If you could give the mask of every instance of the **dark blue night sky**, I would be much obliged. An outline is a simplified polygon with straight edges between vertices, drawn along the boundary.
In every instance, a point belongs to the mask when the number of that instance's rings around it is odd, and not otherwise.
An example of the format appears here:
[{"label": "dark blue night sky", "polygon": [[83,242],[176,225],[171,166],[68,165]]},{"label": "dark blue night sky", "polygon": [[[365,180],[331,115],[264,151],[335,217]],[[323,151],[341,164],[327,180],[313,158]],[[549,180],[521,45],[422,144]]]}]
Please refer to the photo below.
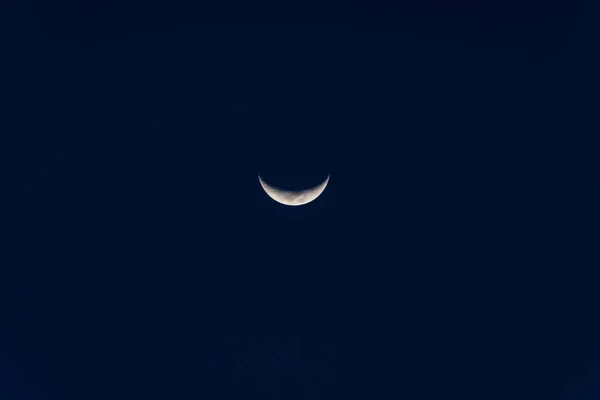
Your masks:
[{"label": "dark blue night sky", "polygon": [[[138,399],[236,399],[439,398],[577,400],[598,398],[599,333],[596,321],[600,187],[594,78],[598,66],[593,51],[597,27],[592,6],[535,1],[470,4],[466,2],[401,2],[392,7],[349,4],[311,9],[306,5],[167,6],[150,3],[57,4],[23,1],[11,3],[2,65],[7,68],[0,145],[1,218],[0,285],[0,400]],[[306,206],[290,208],[276,203],[260,189],[258,173],[283,186],[302,187],[332,174],[324,194]]]}]

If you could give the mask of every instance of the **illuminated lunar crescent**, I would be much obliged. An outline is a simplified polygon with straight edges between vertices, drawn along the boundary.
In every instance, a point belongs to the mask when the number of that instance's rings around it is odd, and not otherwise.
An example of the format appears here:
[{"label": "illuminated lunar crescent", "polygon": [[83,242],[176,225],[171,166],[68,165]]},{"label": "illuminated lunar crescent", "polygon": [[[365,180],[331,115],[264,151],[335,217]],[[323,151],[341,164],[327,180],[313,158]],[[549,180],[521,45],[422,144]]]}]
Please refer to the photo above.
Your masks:
[{"label": "illuminated lunar crescent", "polygon": [[290,206],[298,206],[306,204],[316,199],[323,192],[327,185],[329,180],[329,174],[323,182],[313,187],[299,191],[293,191],[281,189],[270,185],[263,181],[259,174],[258,178],[261,185],[265,192],[274,200],[282,204]]}]

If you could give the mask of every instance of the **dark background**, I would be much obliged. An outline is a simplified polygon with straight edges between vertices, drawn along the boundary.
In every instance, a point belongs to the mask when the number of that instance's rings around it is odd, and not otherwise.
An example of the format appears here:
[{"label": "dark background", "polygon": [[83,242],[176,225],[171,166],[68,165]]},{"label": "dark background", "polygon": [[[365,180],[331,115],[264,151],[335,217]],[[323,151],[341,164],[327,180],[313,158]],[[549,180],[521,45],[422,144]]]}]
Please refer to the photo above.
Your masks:
[{"label": "dark background", "polygon": [[[5,31],[1,157],[3,256],[0,286],[0,399],[210,398],[465,398],[581,399],[592,395],[597,368],[587,367],[598,356],[597,301],[599,170],[597,152],[595,8],[581,4],[537,1],[490,3],[429,1],[388,6],[348,4],[310,8],[307,4],[191,6],[144,4],[12,2],[2,24]],[[291,166],[311,177],[331,172],[329,186],[317,200],[303,207],[286,208],[270,200],[258,185],[258,172],[285,180],[282,171]]]}]

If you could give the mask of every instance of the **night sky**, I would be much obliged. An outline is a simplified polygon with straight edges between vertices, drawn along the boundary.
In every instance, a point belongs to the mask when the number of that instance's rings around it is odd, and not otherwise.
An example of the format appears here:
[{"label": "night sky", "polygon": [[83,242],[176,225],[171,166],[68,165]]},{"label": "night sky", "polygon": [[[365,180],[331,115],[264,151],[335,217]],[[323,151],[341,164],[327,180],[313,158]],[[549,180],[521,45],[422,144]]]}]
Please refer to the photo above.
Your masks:
[{"label": "night sky", "polygon": [[[0,400],[165,399],[438,399],[442,398],[577,400],[598,398],[600,343],[597,323],[600,180],[595,53],[597,29],[593,6],[532,1],[492,3],[422,1],[385,6],[346,4],[334,6],[232,4],[212,7],[125,3],[111,4],[14,2],[9,6],[2,60],[5,73],[0,151],[1,212],[0,291]],[[324,194],[304,207],[287,207],[270,200],[258,183],[258,173],[281,185],[304,185],[331,174]]]}]

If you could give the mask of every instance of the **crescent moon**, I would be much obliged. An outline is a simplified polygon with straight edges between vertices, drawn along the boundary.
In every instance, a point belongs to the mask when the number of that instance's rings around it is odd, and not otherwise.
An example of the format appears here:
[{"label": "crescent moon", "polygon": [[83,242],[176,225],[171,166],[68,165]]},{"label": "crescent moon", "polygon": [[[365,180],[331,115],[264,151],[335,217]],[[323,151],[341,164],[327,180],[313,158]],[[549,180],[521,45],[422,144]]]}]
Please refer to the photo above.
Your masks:
[{"label": "crescent moon", "polygon": [[267,184],[258,174],[259,181],[265,192],[274,200],[282,204],[289,206],[299,206],[311,202],[321,195],[325,189],[329,181],[330,174],[328,174],[327,178],[321,183],[313,187],[299,191],[291,191],[278,188]]}]

